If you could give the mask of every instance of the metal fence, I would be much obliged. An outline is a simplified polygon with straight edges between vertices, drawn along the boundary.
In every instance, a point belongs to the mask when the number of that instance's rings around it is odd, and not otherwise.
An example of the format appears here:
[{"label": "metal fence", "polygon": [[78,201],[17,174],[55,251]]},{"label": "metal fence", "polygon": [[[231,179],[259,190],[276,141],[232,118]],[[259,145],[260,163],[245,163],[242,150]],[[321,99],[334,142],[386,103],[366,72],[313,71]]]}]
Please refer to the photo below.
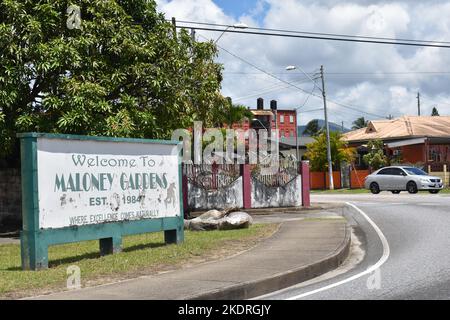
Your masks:
[{"label": "metal fence", "polygon": [[240,165],[236,164],[202,164],[198,165],[194,164],[183,164],[183,175],[187,177],[188,181],[192,184],[200,188],[207,190],[217,190],[225,188],[233,184],[241,175],[240,170]]},{"label": "metal fence", "polygon": [[[253,166],[251,171],[252,175],[252,178],[263,184],[267,187],[283,187],[292,181],[300,174],[299,169],[299,164],[296,160],[284,159],[279,161],[278,167],[276,167],[257,165]],[[262,170],[267,169],[269,170]]]}]

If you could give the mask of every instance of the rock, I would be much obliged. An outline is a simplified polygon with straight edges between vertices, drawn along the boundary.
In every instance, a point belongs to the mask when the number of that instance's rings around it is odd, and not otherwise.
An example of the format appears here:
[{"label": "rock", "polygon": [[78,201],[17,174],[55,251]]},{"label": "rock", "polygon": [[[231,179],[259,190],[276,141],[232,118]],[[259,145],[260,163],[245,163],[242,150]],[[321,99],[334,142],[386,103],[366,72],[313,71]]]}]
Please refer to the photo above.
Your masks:
[{"label": "rock", "polygon": [[244,228],[248,228],[252,224],[253,220],[251,216],[244,212],[232,212],[235,208],[229,208],[222,211],[215,210],[211,210],[194,219],[184,221],[184,229],[194,231],[221,230],[227,230]]},{"label": "rock", "polygon": [[213,219],[217,220],[222,218],[226,215],[226,211],[210,210],[208,211],[196,218],[196,219],[205,220]]},{"label": "rock", "polygon": [[196,218],[189,220],[185,220],[184,227],[188,230],[196,231],[217,230],[218,226],[218,224],[221,218],[216,218],[216,216],[222,217],[221,213],[219,216],[220,212],[216,210],[212,210],[217,212],[212,212],[210,211]]},{"label": "rock", "polygon": [[218,228],[220,230],[228,230],[235,229],[248,228],[253,222],[253,218],[248,214],[244,212],[233,212],[228,215],[219,221]]},{"label": "rock", "polygon": [[189,226],[189,230],[196,231],[200,231],[217,230],[220,219],[218,220],[211,219],[205,220],[203,220],[196,218],[192,220],[190,220]]}]

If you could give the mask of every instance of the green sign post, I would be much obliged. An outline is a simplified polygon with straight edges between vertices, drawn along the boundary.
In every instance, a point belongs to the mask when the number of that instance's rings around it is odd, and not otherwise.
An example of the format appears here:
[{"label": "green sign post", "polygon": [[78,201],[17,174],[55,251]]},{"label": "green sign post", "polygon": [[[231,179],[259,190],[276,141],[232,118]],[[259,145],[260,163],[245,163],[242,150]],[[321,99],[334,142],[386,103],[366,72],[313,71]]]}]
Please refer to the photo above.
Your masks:
[{"label": "green sign post", "polygon": [[180,144],[176,141],[97,137],[36,133],[24,133],[17,136],[21,139],[22,190],[23,229],[21,235],[22,268],[26,270],[40,270],[48,267],[48,247],[52,245],[90,240],[99,240],[99,248],[102,255],[120,252],[124,235],[164,231],[166,243],[181,243],[184,239],[184,220],[181,181],[181,163],[179,158]]}]

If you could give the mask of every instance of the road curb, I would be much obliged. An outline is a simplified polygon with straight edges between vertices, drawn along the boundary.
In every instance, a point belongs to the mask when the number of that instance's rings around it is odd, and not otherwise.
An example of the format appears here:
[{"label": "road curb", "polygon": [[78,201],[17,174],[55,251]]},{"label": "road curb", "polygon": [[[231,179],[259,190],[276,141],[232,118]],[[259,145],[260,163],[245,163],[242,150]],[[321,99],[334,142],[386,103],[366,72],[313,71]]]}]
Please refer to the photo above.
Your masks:
[{"label": "road curb", "polygon": [[208,292],[186,298],[189,300],[240,300],[249,299],[289,287],[316,277],[333,270],[340,266],[349,255],[351,242],[351,227],[347,224],[345,230],[345,237],[341,244],[335,251],[325,258],[309,265],[296,268],[277,274],[271,277],[248,282],[218,290]]}]

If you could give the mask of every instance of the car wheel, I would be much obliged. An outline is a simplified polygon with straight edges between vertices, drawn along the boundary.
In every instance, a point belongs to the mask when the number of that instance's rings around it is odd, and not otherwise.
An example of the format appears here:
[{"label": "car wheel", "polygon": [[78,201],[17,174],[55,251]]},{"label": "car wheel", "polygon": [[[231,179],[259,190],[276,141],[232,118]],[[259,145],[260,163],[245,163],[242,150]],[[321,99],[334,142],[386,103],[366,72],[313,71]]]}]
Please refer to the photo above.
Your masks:
[{"label": "car wheel", "polygon": [[399,190],[390,191],[394,194],[400,194],[401,191]]},{"label": "car wheel", "polygon": [[378,183],[374,182],[370,184],[370,191],[374,194],[378,194],[380,193],[380,189]]},{"label": "car wheel", "polygon": [[439,190],[430,190],[428,191],[432,194],[437,194],[441,191]]},{"label": "car wheel", "polygon": [[412,181],[410,181],[407,185],[407,191],[411,194],[415,194],[419,191],[418,190],[416,183]]}]

